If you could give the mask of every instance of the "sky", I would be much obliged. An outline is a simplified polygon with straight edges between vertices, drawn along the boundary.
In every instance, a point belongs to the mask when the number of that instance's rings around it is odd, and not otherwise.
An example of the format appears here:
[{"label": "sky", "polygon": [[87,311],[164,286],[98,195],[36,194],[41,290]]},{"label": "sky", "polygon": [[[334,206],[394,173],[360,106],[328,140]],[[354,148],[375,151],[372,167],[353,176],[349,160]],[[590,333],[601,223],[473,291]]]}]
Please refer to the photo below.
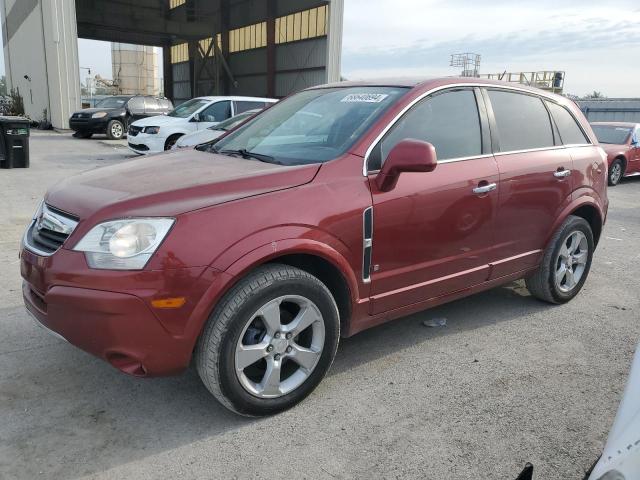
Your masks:
[{"label": "sky", "polygon": [[[565,93],[583,95],[596,90],[610,97],[640,97],[640,2],[635,0],[383,0],[344,0],[345,8],[342,66],[342,76],[351,79],[397,76],[438,76],[459,74],[459,68],[449,67],[450,53],[475,52],[482,56],[481,73],[497,73],[508,71],[562,70],[566,72]],[[79,44],[80,67],[86,67],[106,78],[112,78],[110,48],[108,43],[80,39]],[[86,78],[87,70],[81,70],[81,78]],[[0,70],[5,71],[2,59]]]}]

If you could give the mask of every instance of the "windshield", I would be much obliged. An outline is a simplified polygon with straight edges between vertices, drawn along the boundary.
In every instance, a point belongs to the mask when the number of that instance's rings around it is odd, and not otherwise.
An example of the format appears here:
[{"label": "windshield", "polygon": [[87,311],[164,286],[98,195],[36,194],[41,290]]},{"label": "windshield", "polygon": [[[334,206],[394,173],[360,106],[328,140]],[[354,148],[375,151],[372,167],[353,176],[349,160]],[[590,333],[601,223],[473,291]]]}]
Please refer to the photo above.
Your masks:
[{"label": "windshield", "polygon": [[251,111],[247,112],[241,113],[231,118],[221,122],[214,126],[208,128],[211,130],[216,130],[227,131],[232,129],[244,121],[248,118],[259,112],[257,111]]},{"label": "windshield", "polygon": [[206,105],[211,102],[203,99],[193,99],[188,101],[181,104],[168,114],[168,116],[182,118],[187,118]]},{"label": "windshield", "polygon": [[110,97],[102,100],[96,104],[96,107],[101,108],[121,108],[126,104],[130,97]]},{"label": "windshield", "polygon": [[352,87],[344,88],[337,87],[303,91],[276,104],[242,127],[221,140],[213,147],[215,152],[245,152],[241,157],[249,158],[246,153],[255,154],[272,158],[271,162],[286,165],[298,165],[324,162],[336,158],[347,151],[377,118],[409,90],[407,88],[395,87]]},{"label": "windshield", "polygon": [[616,144],[621,145],[626,143],[632,131],[632,129],[628,127],[622,127],[598,125],[592,125],[592,128],[599,142],[605,144]]}]

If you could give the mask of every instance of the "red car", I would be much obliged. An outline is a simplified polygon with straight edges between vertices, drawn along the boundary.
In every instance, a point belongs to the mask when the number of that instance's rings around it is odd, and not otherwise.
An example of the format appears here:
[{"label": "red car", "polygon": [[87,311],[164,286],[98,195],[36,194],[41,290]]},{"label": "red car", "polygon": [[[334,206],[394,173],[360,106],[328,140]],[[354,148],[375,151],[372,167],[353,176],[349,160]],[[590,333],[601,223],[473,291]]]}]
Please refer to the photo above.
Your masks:
[{"label": "red car", "polygon": [[273,106],[215,143],[83,173],[51,188],[25,234],[21,260],[25,306],[43,326],[122,371],[137,376],[172,375],[184,370],[193,360],[205,385],[222,404],[240,414],[265,416],[297,404],[316,387],[332,364],[339,340],[376,325],[524,277],[533,296],[552,303],[568,302],[580,291],[587,277],[608,210],[606,158],[586,120],[570,100],[534,89],[489,81],[447,78],[416,83],[407,81],[347,82],[304,90]]},{"label": "red car", "polygon": [[609,168],[608,183],[611,187],[617,185],[624,176],[631,176],[640,175],[640,124],[632,123],[600,122],[593,122],[592,128],[600,144],[607,154]]}]

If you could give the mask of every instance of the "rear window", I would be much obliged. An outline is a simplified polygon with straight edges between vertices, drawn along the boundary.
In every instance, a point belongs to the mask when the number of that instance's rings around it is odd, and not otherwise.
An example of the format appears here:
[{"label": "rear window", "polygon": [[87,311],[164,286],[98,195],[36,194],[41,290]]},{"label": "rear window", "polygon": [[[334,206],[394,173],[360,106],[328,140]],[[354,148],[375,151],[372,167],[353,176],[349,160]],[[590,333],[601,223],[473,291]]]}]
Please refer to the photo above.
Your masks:
[{"label": "rear window", "polygon": [[626,144],[632,132],[632,128],[607,125],[592,125],[592,128],[599,142],[603,144],[614,144],[621,145]]},{"label": "rear window", "polygon": [[497,126],[500,149],[499,151],[504,152],[550,147],[554,147],[554,138],[549,115],[541,99],[534,96],[510,92],[494,90],[489,90],[488,93],[493,109]]},{"label": "rear window", "polygon": [[577,145],[588,144],[590,143],[575,119],[567,109],[557,104],[550,102],[546,102],[559,132],[563,145]]},{"label": "rear window", "polygon": [[263,101],[235,101],[235,115],[242,113],[249,110],[260,109],[264,109],[267,104]]}]

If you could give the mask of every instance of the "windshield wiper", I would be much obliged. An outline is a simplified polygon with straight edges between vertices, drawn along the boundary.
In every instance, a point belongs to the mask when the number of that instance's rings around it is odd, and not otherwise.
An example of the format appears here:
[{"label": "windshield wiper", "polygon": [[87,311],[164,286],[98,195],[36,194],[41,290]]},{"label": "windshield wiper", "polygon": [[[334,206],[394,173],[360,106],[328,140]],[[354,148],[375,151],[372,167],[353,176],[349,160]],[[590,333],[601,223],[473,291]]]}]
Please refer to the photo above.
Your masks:
[{"label": "windshield wiper", "polygon": [[245,159],[254,159],[265,163],[282,164],[281,162],[277,161],[274,157],[249,151],[245,149],[239,149],[237,150],[227,150],[215,151],[218,153],[228,155],[238,155]]}]

